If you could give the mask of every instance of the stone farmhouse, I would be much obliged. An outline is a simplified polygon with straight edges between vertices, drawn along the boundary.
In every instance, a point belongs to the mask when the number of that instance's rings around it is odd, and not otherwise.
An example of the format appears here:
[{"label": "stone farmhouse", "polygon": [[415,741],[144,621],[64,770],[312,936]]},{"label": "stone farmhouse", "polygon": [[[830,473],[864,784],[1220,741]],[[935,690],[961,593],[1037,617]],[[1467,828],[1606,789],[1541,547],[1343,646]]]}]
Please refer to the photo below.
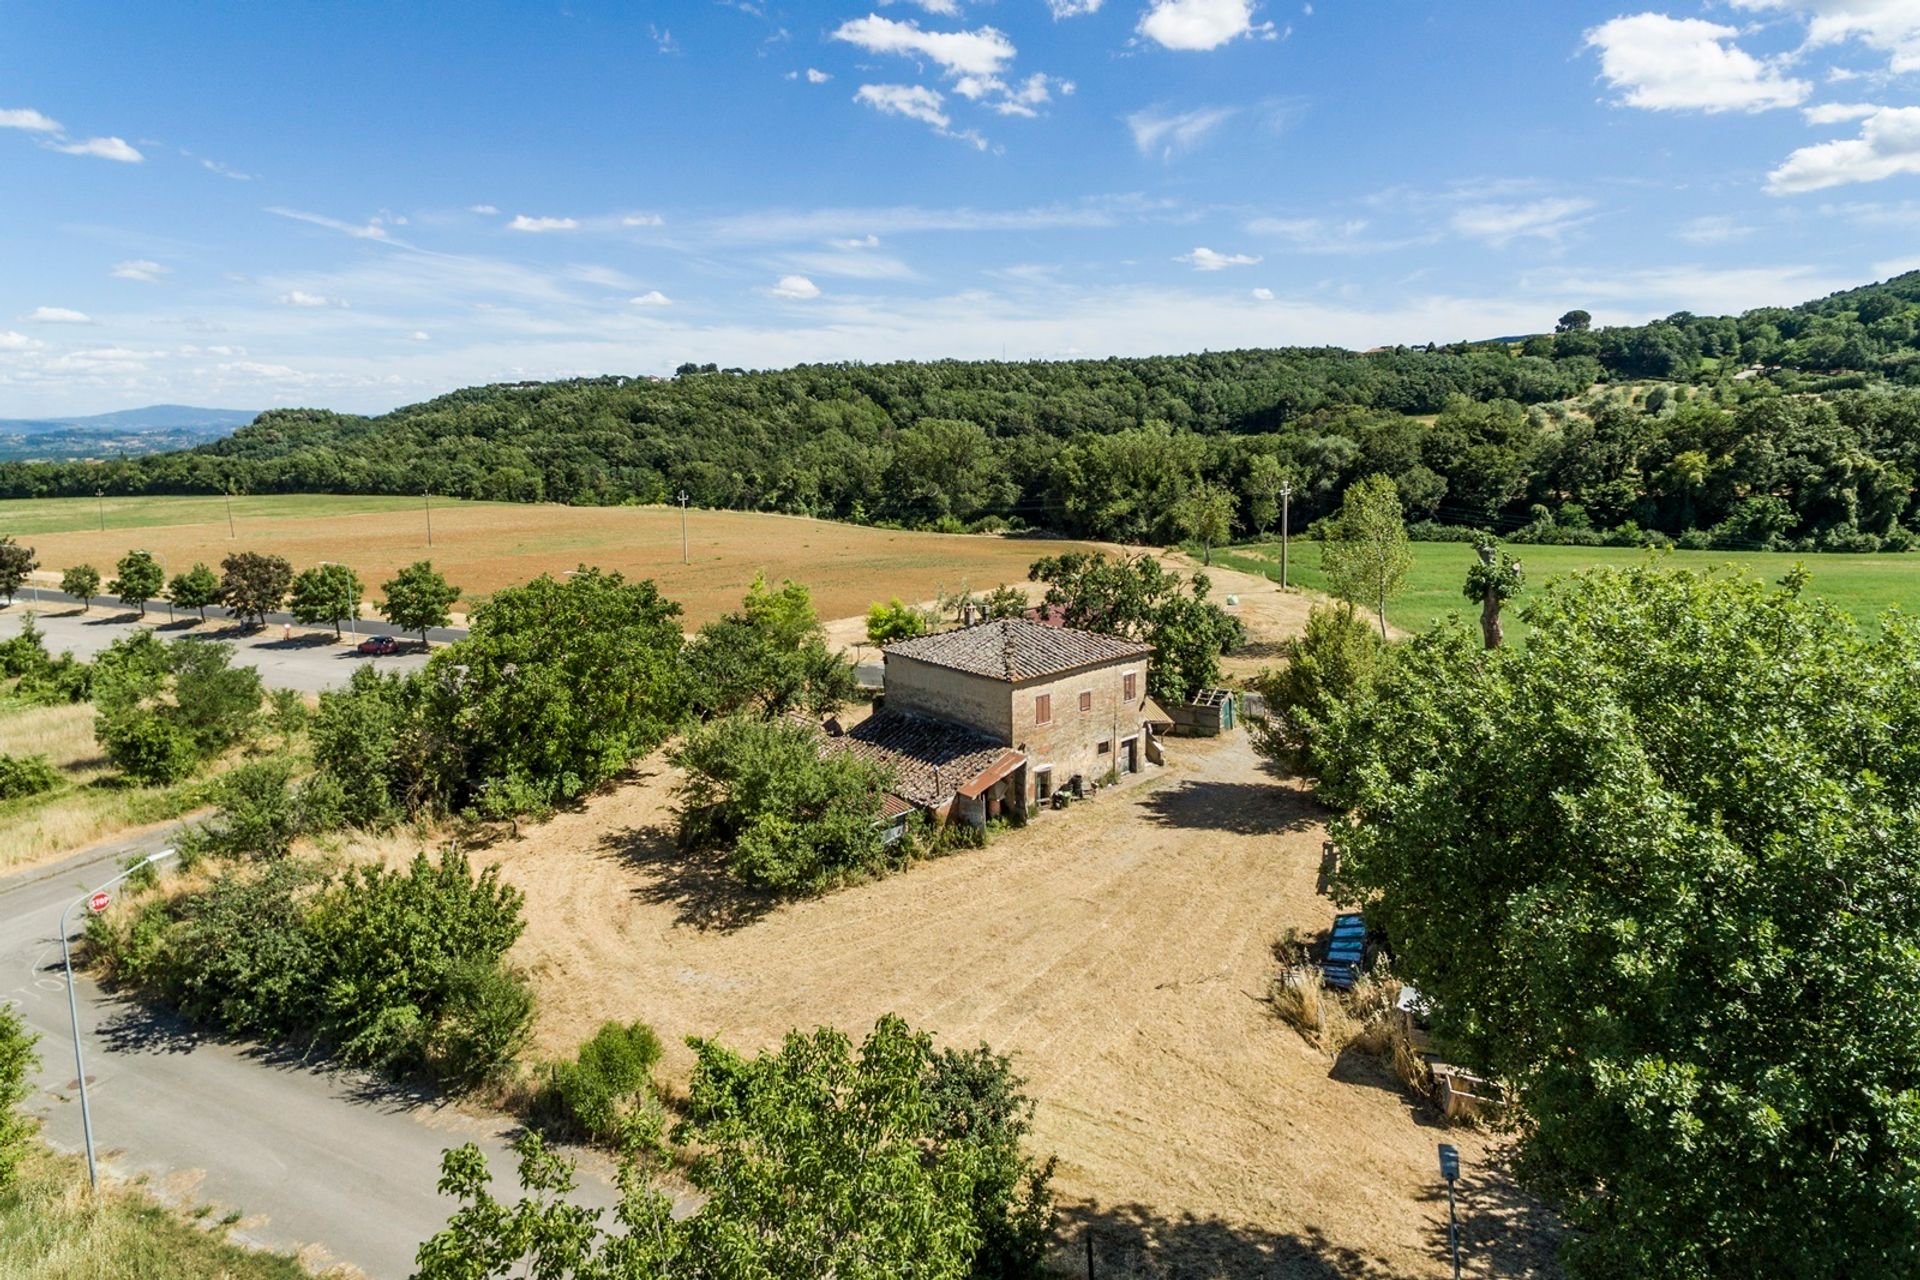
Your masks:
[{"label": "stone farmhouse", "polygon": [[1078,792],[1113,775],[1130,775],[1162,760],[1156,733],[1170,721],[1146,694],[1150,646],[1109,636],[1020,619],[1003,619],[897,642],[884,648],[884,693],[871,717],[843,733],[829,724],[828,749],[856,752],[892,766],[898,780],[886,816],[900,824],[913,809],[978,825],[996,817],[1034,814],[1059,791]]}]

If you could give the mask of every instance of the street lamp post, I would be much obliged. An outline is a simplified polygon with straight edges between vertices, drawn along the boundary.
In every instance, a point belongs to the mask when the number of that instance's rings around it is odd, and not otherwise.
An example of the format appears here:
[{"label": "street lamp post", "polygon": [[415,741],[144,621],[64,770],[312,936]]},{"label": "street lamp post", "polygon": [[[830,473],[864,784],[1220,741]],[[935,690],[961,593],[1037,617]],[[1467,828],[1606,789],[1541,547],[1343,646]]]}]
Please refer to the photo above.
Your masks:
[{"label": "street lamp post", "polygon": [[683,488],[678,494],[678,500],[682,508],[683,560],[683,564],[689,563],[688,539],[687,530],[687,507],[689,500],[689,494]]},{"label": "street lamp post", "polygon": [[176,850],[168,848],[149,855],[96,889],[71,903],[62,914],[60,929],[68,995],[86,1156],[91,1187],[97,1190],[98,1184],[95,1145],[91,1125],[89,1099],[84,1063],[82,1039],[78,1022],[76,987],[72,971],[68,919],[74,907],[85,903],[93,913],[104,909],[109,902],[108,890],[139,871],[176,855]]},{"label": "street lamp post", "polygon": [[1460,1280],[1461,1272],[1460,1244],[1455,1202],[1455,1184],[1460,1172],[1460,1162],[1458,1148],[1452,1144],[1441,1143],[1437,1149],[1441,1173],[1447,1184],[1449,1209],[1449,1227],[1448,1236],[1455,1280]]},{"label": "street lamp post", "polygon": [[1288,583],[1289,524],[1291,485],[1290,481],[1284,481],[1280,491],[1283,502],[1281,587],[1285,589]]}]

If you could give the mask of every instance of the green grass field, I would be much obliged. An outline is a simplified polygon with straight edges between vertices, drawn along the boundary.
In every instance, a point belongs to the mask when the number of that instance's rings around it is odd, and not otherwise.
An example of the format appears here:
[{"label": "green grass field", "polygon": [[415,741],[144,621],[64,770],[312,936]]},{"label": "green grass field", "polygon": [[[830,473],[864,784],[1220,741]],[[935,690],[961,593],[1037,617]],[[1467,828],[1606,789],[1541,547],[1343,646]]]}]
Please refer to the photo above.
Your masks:
[{"label": "green grass field", "polygon": [[[46,533],[82,532],[101,528],[120,529],[201,524],[224,524],[228,516],[227,500],[219,496],[109,496],[96,500],[64,498],[40,499],[10,499],[0,502],[0,532],[23,538]],[[424,500],[418,496],[276,494],[235,496],[231,501],[232,516],[237,523],[390,512],[422,512]],[[485,505],[436,496],[432,502],[435,509]]]},{"label": "green grass field", "polygon": [[[1517,544],[1506,548],[1523,563],[1530,593],[1555,578],[1600,565],[1633,566],[1655,556],[1659,564],[1688,569],[1733,569],[1774,582],[1800,562],[1812,573],[1811,590],[1833,601],[1863,623],[1871,624],[1887,609],[1896,607],[1909,614],[1920,613],[1920,553],[1872,555],[1694,551],[1651,552],[1632,548],[1598,548]],[[1398,595],[1388,604],[1389,623],[1404,631],[1419,631],[1443,616],[1456,615],[1477,626],[1478,608],[1462,596],[1462,584],[1475,552],[1465,543],[1413,543],[1414,565]],[[1215,560],[1227,566],[1278,580],[1280,549],[1276,542],[1214,551]],[[1327,584],[1319,568],[1319,544],[1297,539],[1291,548],[1289,580],[1293,584],[1324,592]],[[1506,617],[1509,638],[1521,638],[1526,630],[1511,607]],[[1517,602],[1524,606],[1527,592]]]}]

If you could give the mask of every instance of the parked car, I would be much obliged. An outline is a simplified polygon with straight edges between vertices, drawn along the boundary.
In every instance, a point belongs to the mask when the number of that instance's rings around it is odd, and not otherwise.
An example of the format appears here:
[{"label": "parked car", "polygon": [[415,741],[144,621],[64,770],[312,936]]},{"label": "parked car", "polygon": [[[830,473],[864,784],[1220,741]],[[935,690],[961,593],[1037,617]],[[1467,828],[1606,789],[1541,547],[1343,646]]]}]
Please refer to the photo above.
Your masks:
[{"label": "parked car", "polygon": [[361,642],[358,646],[358,652],[371,656],[393,655],[399,651],[401,645],[390,635],[375,635]]}]

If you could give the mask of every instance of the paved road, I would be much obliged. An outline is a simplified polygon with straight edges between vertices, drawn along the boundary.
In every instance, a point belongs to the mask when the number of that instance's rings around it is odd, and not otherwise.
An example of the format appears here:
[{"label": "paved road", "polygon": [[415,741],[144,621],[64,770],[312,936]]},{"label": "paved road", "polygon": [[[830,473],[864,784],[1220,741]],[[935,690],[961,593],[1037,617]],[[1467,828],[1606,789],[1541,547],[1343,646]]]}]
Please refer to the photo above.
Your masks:
[{"label": "paved road", "polygon": [[[50,586],[35,582],[22,587],[15,600],[15,607],[23,605],[38,612],[80,606],[80,599]],[[362,617],[353,625],[357,635],[363,638],[369,635],[392,635],[398,638],[418,640],[418,633],[404,631],[383,619]],[[171,620],[176,613],[181,618],[198,618],[199,611],[175,610],[163,599],[148,603],[149,621]],[[467,632],[464,627],[430,628],[426,636],[433,642],[446,643],[465,638]],[[113,596],[93,596],[94,611],[134,613],[133,608],[122,606]],[[275,630],[286,624],[297,624],[289,612],[274,612],[266,615],[266,622]],[[223,606],[209,605],[205,611],[208,620],[233,621],[234,615]]]},{"label": "paved road", "polygon": [[[107,1171],[124,1179],[147,1173],[157,1189],[193,1206],[210,1202],[246,1215],[242,1235],[258,1245],[291,1250],[315,1244],[378,1280],[407,1277],[417,1245],[443,1225],[455,1205],[437,1196],[436,1186],[441,1150],[472,1139],[487,1151],[501,1193],[514,1186],[507,1127],[425,1105],[358,1073],[316,1070],[246,1046],[208,1040],[139,1004],[109,997],[83,977],[78,987],[96,1143]],[[41,1072],[28,1108],[45,1119],[44,1136],[58,1149],[79,1151],[82,1141],[58,928],[62,910],[82,892],[112,877],[127,854],[159,847],[160,836],[102,846],[55,865],[0,882],[0,999],[18,1007],[40,1039]],[[605,1207],[615,1200],[601,1159],[589,1156],[577,1200]]]},{"label": "paved road", "polygon": [[358,666],[371,663],[386,671],[415,670],[424,665],[425,656],[413,651],[379,658],[360,656],[351,644],[335,642],[330,633],[295,633],[292,640],[284,640],[280,625],[252,632],[235,626],[193,628],[186,620],[169,626],[164,607],[150,610],[144,624],[131,613],[96,611],[82,616],[63,606],[54,611],[37,610],[23,597],[0,613],[0,639],[16,634],[31,611],[51,653],[71,650],[77,658],[90,659],[138,626],[151,627],[162,639],[190,633],[235,644],[235,662],[257,667],[266,686],[312,693],[344,685]]}]

